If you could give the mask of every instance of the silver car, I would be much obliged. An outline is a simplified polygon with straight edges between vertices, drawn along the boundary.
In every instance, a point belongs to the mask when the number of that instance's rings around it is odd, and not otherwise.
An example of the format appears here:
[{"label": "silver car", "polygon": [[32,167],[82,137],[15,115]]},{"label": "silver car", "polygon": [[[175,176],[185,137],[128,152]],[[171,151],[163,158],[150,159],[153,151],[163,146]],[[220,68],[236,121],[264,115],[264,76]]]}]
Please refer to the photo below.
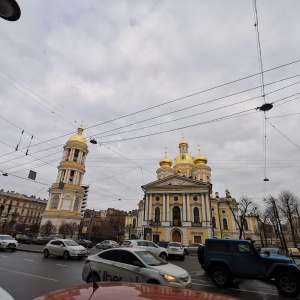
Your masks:
[{"label": "silver car", "polygon": [[18,243],[14,238],[9,235],[0,235],[0,250],[4,249],[14,251],[16,251],[18,244]]},{"label": "silver car", "polygon": [[95,255],[89,256],[86,260],[82,272],[82,279],[87,282],[98,281],[110,281],[133,282],[158,284],[176,287],[191,288],[191,278],[187,271],[175,265],[166,262],[150,252],[143,249],[135,248],[117,248],[113,249],[105,250]]},{"label": "silver car", "polygon": [[65,239],[57,239],[50,241],[45,247],[43,253],[45,258],[51,255],[57,256],[61,256],[65,259],[69,259],[71,257],[85,257],[87,254],[87,249],[82,246],[75,242],[76,241]]},{"label": "silver car", "polygon": [[161,259],[165,260],[168,258],[168,254],[165,248],[159,246],[152,242],[147,240],[125,240],[122,245],[122,247],[130,248],[135,247],[151,252],[155,255],[160,257]]},{"label": "silver car", "polygon": [[118,247],[119,245],[116,241],[110,240],[106,240],[102,241],[103,242],[97,244],[96,247],[96,249],[108,249]]},{"label": "silver car", "polygon": [[184,247],[186,254],[197,254],[199,246],[199,245],[203,245],[199,243],[192,243]]}]

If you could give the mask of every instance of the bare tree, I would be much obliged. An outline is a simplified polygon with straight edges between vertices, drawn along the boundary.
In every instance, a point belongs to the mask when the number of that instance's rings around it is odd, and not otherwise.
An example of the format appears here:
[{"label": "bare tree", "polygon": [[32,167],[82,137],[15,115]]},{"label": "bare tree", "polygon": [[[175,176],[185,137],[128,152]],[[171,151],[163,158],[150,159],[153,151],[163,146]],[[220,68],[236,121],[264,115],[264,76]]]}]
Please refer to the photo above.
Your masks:
[{"label": "bare tree", "polygon": [[45,224],[40,227],[40,234],[43,236],[50,236],[56,233],[56,225],[55,227],[49,219]]},{"label": "bare tree", "polygon": [[71,223],[67,223],[60,225],[59,229],[59,233],[63,235],[64,237],[69,236],[71,238],[73,238],[73,234],[74,236],[78,231],[79,227],[77,223],[75,222],[69,222]]},{"label": "bare tree", "polygon": [[282,215],[287,221],[289,224],[291,232],[293,242],[295,247],[297,247],[296,237],[296,233],[293,221],[294,221],[297,216],[297,207],[298,203],[296,197],[290,192],[286,190],[283,190],[279,195],[278,202],[278,207]]},{"label": "bare tree", "polygon": [[240,200],[238,204],[238,208],[237,209],[233,206],[232,206],[230,201],[226,201],[231,211],[234,218],[235,222],[238,227],[239,233],[239,239],[242,239],[242,237],[244,233],[244,227],[246,222],[246,218],[249,213],[254,211],[254,205],[252,201],[252,200],[247,197],[243,196]]}]

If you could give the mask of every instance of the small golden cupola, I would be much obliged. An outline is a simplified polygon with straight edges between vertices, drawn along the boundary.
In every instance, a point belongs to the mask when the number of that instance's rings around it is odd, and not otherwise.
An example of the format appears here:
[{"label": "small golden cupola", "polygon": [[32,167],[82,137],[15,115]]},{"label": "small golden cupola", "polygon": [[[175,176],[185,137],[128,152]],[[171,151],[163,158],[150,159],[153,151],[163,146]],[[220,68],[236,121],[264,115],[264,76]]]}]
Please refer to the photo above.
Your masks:
[{"label": "small golden cupola", "polygon": [[194,162],[196,166],[206,165],[208,161],[206,157],[202,156],[200,152],[200,147],[198,150],[198,156],[194,158]]},{"label": "small golden cupola", "polygon": [[171,159],[169,157],[168,159],[167,152],[165,152],[165,157],[162,159],[161,159],[159,163],[161,167],[162,168],[166,169],[167,168],[171,168],[173,163]]},{"label": "small golden cupola", "polygon": [[71,141],[80,142],[85,144],[86,146],[87,144],[86,138],[82,135],[84,128],[83,129],[82,124],[78,129],[78,130],[77,134],[74,135],[70,137],[68,141],[70,142]]},{"label": "small golden cupola", "polygon": [[194,165],[193,157],[188,153],[188,148],[189,148],[188,144],[184,139],[184,137],[182,137],[182,141],[179,144],[179,153],[175,159],[175,165],[182,164],[190,164]]}]

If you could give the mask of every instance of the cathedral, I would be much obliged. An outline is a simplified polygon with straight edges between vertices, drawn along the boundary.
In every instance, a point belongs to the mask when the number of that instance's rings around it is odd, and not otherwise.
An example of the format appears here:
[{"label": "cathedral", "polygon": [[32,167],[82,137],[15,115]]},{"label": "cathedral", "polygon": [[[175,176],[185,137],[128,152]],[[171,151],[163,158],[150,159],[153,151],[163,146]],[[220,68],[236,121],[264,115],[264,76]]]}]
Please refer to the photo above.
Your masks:
[{"label": "cathedral", "polygon": [[[179,144],[179,153],[173,162],[167,155],[159,161],[160,166],[157,171],[157,180],[142,186],[144,193],[144,198],[138,205],[138,209],[133,212],[127,217],[126,224],[131,226],[133,235],[125,238],[133,238],[138,237],[150,240],[156,242],[160,240],[179,242],[183,244],[196,243],[203,243],[206,238],[216,237],[217,238],[239,238],[239,231],[233,213],[238,219],[238,203],[235,199],[231,197],[230,192],[226,189],[224,198],[220,198],[217,192],[213,198],[212,190],[211,169],[208,164],[208,159],[199,153],[195,158],[189,154],[189,144],[183,139]],[[248,215],[244,223],[244,238],[258,239],[258,227],[256,218],[252,215]]]},{"label": "cathedral", "polygon": [[69,223],[75,223],[79,225],[81,220],[81,208],[84,206],[86,187],[82,186],[83,178],[85,171],[85,163],[88,152],[88,148],[86,139],[82,134],[84,129],[79,126],[77,134],[71,136],[64,147],[63,156],[58,168],[58,173],[56,181],[49,190],[49,198],[46,209],[42,216],[41,225],[44,225],[49,219],[57,229],[62,225]]}]

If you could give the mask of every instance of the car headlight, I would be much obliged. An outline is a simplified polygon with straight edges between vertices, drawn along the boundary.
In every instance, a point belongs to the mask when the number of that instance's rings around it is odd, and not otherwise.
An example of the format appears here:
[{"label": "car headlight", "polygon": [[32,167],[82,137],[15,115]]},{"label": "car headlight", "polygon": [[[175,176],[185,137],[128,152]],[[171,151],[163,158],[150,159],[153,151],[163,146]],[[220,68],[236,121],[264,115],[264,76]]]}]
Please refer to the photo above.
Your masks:
[{"label": "car headlight", "polygon": [[179,282],[177,278],[171,275],[163,273],[160,273],[161,277],[162,275],[164,279],[168,282]]}]

